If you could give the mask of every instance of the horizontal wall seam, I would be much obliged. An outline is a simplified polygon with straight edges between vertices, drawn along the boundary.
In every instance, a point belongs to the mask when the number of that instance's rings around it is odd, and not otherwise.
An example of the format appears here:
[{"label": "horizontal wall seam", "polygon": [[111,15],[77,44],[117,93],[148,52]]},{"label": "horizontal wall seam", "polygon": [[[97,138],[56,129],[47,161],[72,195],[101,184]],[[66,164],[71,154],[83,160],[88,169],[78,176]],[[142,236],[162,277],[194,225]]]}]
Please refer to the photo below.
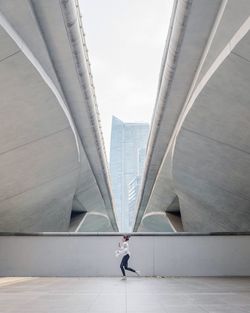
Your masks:
[{"label": "horizontal wall seam", "polygon": [[188,132],[193,133],[201,137],[203,137],[220,144],[231,148],[247,154],[250,155],[250,152],[246,151],[242,149],[232,145],[228,143],[223,142],[214,138],[208,136],[200,133],[196,131],[190,129],[186,127],[182,127],[182,130],[184,130]]},{"label": "horizontal wall seam", "polygon": [[242,56],[235,52],[232,52],[230,53],[240,58],[241,59],[243,59],[245,61],[250,62],[250,60]]},{"label": "horizontal wall seam", "polygon": [[8,59],[16,55],[17,54],[18,54],[22,51],[20,50],[19,50],[15,52],[10,55],[7,56],[2,59],[0,59],[0,63],[3,62]]},{"label": "horizontal wall seam", "polygon": [[55,132],[49,134],[42,137],[39,137],[33,140],[23,144],[15,147],[3,152],[0,152],[0,158],[3,155],[8,153],[19,149],[26,146],[42,140],[48,138],[65,131],[71,129],[69,125],[68,127],[61,129]]},{"label": "horizontal wall seam", "polygon": [[80,166],[74,168],[69,171],[67,171],[60,175],[58,175],[42,183],[30,188],[28,188],[25,190],[21,192],[5,198],[0,200],[0,204],[8,200],[16,197],[26,193],[34,189],[37,189],[58,179],[66,176],[73,173],[78,171],[80,170]]}]

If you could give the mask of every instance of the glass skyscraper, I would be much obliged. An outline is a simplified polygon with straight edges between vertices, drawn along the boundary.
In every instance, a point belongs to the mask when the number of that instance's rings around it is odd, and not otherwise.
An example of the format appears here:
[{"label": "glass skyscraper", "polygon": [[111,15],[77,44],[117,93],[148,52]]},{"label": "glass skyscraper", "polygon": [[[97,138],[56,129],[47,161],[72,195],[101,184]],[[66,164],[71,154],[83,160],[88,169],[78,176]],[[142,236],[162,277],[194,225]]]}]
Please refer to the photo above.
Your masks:
[{"label": "glass skyscraper", "polygon": [[[137,193],[145,159],[147,142],[149,130],[149,123],[125,123],[119,119],[113,116],[112,123],[111,143],[110,152],[110,166],[112,182],[112,187],[114,198],[119,229],[123,232],[130,232],[133,225],[133,219]],[[133,191],[131,195],[131,186],[133,186]]]}]

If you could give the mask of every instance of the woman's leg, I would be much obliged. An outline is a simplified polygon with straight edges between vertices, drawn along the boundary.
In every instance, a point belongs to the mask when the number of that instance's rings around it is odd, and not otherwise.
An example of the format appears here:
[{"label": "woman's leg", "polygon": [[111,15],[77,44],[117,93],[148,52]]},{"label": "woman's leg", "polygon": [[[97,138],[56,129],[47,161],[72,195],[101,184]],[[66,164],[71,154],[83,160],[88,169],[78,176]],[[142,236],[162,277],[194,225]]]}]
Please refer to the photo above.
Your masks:
[{"label": "woman's leg", "polygon": [[129,267],[128,266],[128,261],[130,257],[131,256],[127,255],[123,258],[125,258],[124,261],[124,268],[127,270],[135,273],[136,271],[133,269]]},{"label": "woman's leg", "polygon": [[125,255],[122,259],[122,260],[120,264],[120,268],[122,272],[123,276],[126,276],[124,268],[124,259],[125,261],[124,257],[125,259]]}]

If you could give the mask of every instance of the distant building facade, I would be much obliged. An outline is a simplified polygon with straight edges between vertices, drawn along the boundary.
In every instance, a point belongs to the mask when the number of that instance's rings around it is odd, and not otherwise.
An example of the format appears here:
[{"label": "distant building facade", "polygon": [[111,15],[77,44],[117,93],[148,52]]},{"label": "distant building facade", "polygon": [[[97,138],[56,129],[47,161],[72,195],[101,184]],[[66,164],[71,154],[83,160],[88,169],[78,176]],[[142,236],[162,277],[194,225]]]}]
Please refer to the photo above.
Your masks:
[{"label": "distant building facade", "polygon": [[112,187],[115,203],[117,216],[117,220],[120,231],[127,232],[131,231],[132,226],[133,226],[135,210],[136,198],[138,191],[141,176],[145,159],[147,141],[149,130],[149,124],[145,123],[126,123],[115,117],[113,117],[112,122],[111,142],[110,151],[110,166],[112,182]]},{"label": "distant building facade", "polygon": [[[131,180],[128,186],[128,209],[129,217],[128,215],[129,221],[129,226],[132,227],[135,219],[135,212],[137,196],[140,184],[141,178],[141,176],[136,176],[135,178]],[[132,230],[131,228],[130,230]]]}]

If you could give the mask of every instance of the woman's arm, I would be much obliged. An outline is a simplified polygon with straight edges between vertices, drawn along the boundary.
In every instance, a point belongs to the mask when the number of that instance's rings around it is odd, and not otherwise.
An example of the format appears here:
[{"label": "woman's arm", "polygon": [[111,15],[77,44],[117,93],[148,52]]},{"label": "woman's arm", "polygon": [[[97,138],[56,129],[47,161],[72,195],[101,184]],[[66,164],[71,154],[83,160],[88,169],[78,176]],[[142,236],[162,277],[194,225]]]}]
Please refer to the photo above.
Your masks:
[{"label": "woman's arm", "polygon": [[128,251],[128,243],[126,242],[124,242],[120,248],[119,250],[120,250],[122,254],[126,254]]}]

